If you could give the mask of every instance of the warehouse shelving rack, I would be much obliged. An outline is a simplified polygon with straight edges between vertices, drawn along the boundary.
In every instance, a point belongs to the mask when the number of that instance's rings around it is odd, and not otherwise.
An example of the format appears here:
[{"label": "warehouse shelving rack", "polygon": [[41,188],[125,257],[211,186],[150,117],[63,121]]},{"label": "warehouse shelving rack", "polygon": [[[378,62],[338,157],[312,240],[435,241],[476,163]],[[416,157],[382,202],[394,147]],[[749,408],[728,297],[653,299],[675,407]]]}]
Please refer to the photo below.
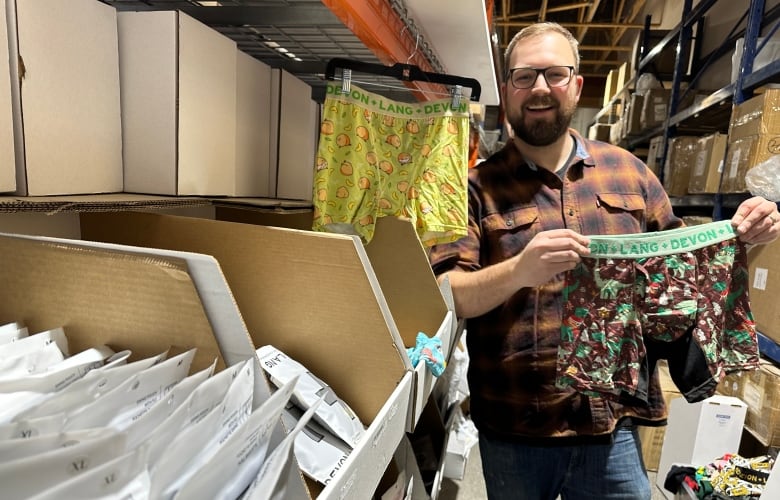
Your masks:
[{"label": "warehouse shelving rack", "polygon": [[[758,44],[759,33],[766,28],[766,40],[780,27],[780,4],[765,12],[765,0],[750,0],[743,16],[739,19],[729,35],[718,48],[703,56],[699,55],[697,45],[693,42],[702,34],[704,16],[720,0],[702,0],[694,8],[692,0],[684,0],[681,21],[673,28],[652,48],[647,46],[651,37],[649,16],[642,35],[642,46],[634,74],[603,109],[594,118],[594,124],[611,112],[615,105],[621,102],[642,74],[653,71],[653,62],[673,47],[676,53],[675,66],[672,75],[667,119],[659,126],[645,130],[639,135],[626,138],[623,146],[632,151],[647,144],[652,137],[662,136],[662,150],[658,160],[662,166],[665,162],[667,153],[666,148],[669,139],[681,132],[727,131],[730,116],[733,105],[739,104],[750,98],[758,87],[770,83],[780,83],[780,61],[774,61],[754,72],[753,65],[756,54],[764,47]],[[715,91],[690,107],[678,109],[685,91],[681,86],[685,82],[692,89],[702,73],[711,63],[732,52],[736,41],[740,36],[745,39],[738,77],[735,82]],[[672,198],[673,205],[682,210],[700,212],[711,207],[714,220],[724,219],[724,208],[735,208],[747,195],[718,193],[714,195],[690,195]],[[693,55],[690,73],[687,68],[691,50]],[[737,29],[746,20],[745,28]]]}]

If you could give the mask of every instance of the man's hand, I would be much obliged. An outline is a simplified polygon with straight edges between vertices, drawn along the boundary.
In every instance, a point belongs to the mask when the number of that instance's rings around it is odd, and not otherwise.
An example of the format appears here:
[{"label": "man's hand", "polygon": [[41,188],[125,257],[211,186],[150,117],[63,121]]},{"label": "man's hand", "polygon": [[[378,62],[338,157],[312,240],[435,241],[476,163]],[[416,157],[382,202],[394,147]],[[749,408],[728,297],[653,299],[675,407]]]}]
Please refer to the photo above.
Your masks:
[{"label": "man's hand", "polygon": [[740,240],[748,244],[764,244],[769,243],[777,239],[780,234],[780,217],[776,204],[761,197],[753,197],[740,204],[734,216],[731,221],[736,230],[739,235]]},{"label": "man's hand", "polygon": [[532,287],[539,286],[548,282],[556,275],[574,268],[580,261],[581,256],[589,255],[589,239],[584,236],[569,229],[557,229],[538,233],[517,257],[516,269],[518,273],[522,273],[522,286]]}]

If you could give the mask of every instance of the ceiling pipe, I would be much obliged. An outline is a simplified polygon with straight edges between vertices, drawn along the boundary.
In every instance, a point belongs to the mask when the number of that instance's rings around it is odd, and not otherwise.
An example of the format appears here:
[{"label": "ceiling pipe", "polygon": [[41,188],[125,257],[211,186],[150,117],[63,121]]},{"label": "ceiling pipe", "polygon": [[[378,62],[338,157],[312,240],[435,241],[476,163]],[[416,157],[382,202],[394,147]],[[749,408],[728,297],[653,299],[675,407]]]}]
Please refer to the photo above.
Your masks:
[{"label": "ceiling pipe", "polygon": [[[331,10],[362,42],[383,64],[390,65],[400,63],[416,65],[425,72],[436,72],[431,63],[419,49],[419,39],[413,35],[400,17],[387,0],[322,0],[323,4]],[[413,93],[418,100],[425,101],[439,99],[448,94],[445,86],[417,81],[403,82]]]}]

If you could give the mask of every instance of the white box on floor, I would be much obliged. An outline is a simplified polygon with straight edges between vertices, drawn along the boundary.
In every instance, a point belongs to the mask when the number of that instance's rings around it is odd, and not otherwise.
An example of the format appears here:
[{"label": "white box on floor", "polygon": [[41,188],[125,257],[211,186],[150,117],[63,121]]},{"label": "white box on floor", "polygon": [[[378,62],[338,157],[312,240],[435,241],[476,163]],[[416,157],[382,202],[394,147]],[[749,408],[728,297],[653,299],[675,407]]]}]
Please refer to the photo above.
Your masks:
[{"label": "white box on floor", "polygon": [[715,395],[703,401],[691,404],[681,397],[672,400],[670,405],[668,423],[664,439],[656,481],[657,485],[669,500],[675,496],[663,487],[668,472],[674,464],[691,465],[696,467],[706,465],[728,453],[738,453],[747,409],[746,404],[738,398],[719,395]]},{"label": "white box on floor", "polygon": [[9,47],[6,55],[10,61],[13,120],[16,178],[16,193],[22,195],[58,195],[118,192],[123,189],[119,73],[116,9],[95,0],[77,0],[53,2],[46,0],[7,0],[6,9]]},{"label": "white box on floor", "polygon": [[237,44],[224,35],[183,13],[175,11],[141,11],[137,12],[120,12],[118,16],[123,138],[124,190],[128,192],[167,195],[231,196],[235,194],[236,139]]}]

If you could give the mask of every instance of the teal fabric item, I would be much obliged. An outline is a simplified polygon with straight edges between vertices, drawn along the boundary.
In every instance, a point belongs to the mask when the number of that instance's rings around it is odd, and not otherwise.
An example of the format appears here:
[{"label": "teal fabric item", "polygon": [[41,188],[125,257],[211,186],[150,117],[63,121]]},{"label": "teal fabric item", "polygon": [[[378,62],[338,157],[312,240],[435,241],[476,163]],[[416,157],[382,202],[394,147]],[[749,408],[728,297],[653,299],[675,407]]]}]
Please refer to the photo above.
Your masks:
[{"label": "teal fabric item", "polygon": [[434,376],[439,377],[444,371],[446,367],[442,345],[440,338],[429,338],[424,332],[418,332],[415,347],[407,348],[407,352],[413,366],[416,367],[421,359],[425,362],[428,368]]}]

